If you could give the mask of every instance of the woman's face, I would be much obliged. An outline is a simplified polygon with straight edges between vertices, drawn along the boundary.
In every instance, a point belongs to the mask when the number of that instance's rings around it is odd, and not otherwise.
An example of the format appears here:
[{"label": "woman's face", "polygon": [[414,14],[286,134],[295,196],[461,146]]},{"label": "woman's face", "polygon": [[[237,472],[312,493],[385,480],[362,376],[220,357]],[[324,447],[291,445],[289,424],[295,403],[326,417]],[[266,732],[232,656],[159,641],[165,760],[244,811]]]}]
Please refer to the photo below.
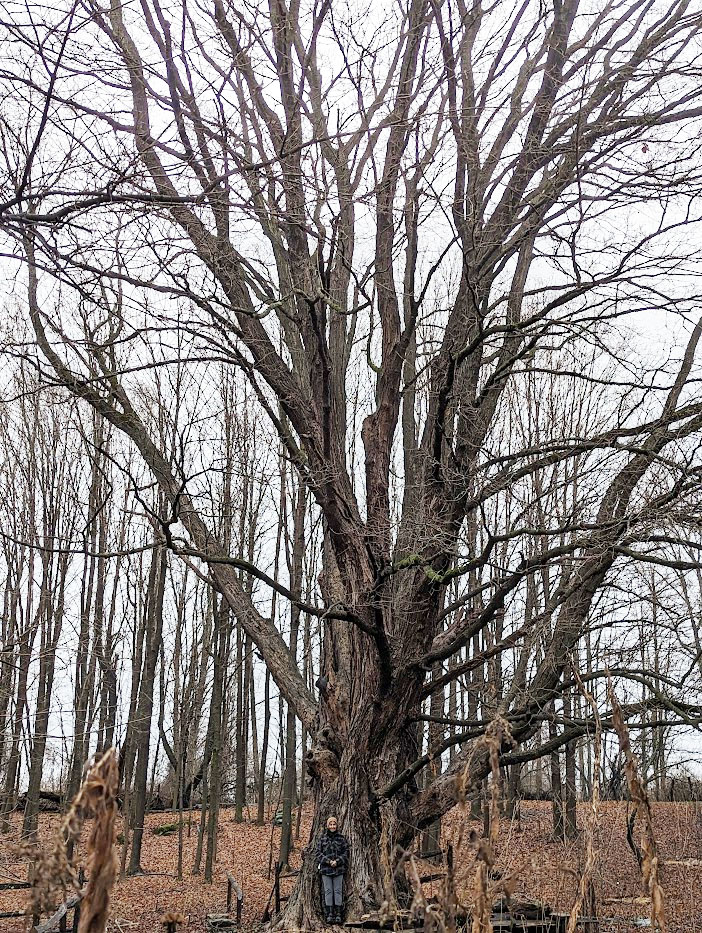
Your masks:
[{"label": "woman's face", "polygon": [[337,828],[337,819],[334,817],[330,817],[327,821],[327,829],[331,832],[336,832]]}]

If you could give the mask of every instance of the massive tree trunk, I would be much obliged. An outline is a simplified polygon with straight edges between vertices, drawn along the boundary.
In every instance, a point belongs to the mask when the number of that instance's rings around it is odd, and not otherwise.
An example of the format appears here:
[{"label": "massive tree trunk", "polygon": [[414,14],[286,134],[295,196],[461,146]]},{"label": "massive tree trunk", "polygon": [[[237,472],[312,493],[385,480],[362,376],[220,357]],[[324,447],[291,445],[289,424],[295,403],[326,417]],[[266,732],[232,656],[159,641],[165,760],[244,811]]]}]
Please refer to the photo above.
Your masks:
[{"label": "massive tree trunk", "polygon": [[[350,868],[345,880],[345,899],[348,916],[356,916],[381,907],[383,901],[394,897],[392,889],[387,889],[388,872],[396,860],[395,845],[406,846],[415,834],[407,822],[406,796],[402,793],[388,802],[378,802],[372,791],[391,782],[404,767],[415,759],[417,752],[412,729],[400,725],[382,735],[371,726],[375,713],[370,705],[353,713],[348,728],[339,733],[323,726],[315,744],[307,755],[306,766],[313,779],[314,818],[309,841],[303,852],[301,877],[280,920],[282,927],[312,929],[321,924],[319,876],[314,857],[314,843],[330,815],[337,815],[342,833],[348,838],[351,851]],[[398,710],[398,722],[420,709],[416,702]]]},{"label": "massive tree trunk", "polygon": [[[417,831],[416,819],[410,815],[409,804],[418,787],[412,775],[384,800],[378,796],[380,790],[389,788],[405,770],[422,755],[417,745],[416,719],[420,715],[424,672],[415,667],[402,682],[393,684],[381,698],[377,688],[383,677],[383,661],[372,638],[345,622],[335,621],[325,623],[318,719],[304,763],[312,784],[314,818],[309,841],[304,851],[301,876],[279,922],[287,928],[313,928],[321,923],[318,870],[314,862],[314,843],[330,815],[338,816],[341,832],[348,838],[351,849],[350,869],[345,880],[347,915],[354,916],[379,908],[385,900],[394,898],[388,876],[396,864],[398,849],[411,845]],[[398,613],[394,625],[411,626],[407,613]]]}]

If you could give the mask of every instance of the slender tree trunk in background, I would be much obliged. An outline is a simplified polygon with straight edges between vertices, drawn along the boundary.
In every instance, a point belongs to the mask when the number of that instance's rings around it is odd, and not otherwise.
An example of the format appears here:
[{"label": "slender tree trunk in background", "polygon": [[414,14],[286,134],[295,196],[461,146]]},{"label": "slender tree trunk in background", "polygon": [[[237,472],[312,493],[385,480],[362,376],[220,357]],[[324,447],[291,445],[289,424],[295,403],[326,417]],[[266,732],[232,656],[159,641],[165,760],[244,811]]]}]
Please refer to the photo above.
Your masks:
[{"label": "slender tree trunk in background", "polygon": [[173,710],[172,714],[173,730],[173,748],[176,760],[174,779],[175,783],[172,805],[178,809],[178,853],[176,875],[178,881],[183,879],[184,831],[184,805],[183,798],[187,761],[187,745],[185,741],[186,724],[184,720],[185,703],[183,693],[183,680],[184,676],[182,668],[183,635],[187,587],[187,569],[182,586],[176,594],[176,621],[173,654]]},{"label": "slender tree trunk in background", "polygon": [[212,691],[202,770],[203,790],[201,818],[193,874],[198,874],[200,870],[205,832],[207,828],[207,840],[206,873],[209,864],[210,874],[214,860],[216,826],[220,781],[220,761],[222,737],[222,715],[224,680],[226,673],[229,643],[231,631],[230,610],[224,600],[218,600],[214,607],[214,626],[212,642],[213,656],[213,668]]},{"label": "slender tree trunk in background", "polygon": [[236,748],[235,752],[236,762],[235,807],[235,821],[238,823],[242,822],[245,803],[246,765],[246,751],[244,745],[244,696],[243,647],[244,641],[242,629],[238,624],[236,631],[236,719],[235,734]]},{"label": "slender tree trunk in background", "polygon": [[[115,623],[122,570],[123,559],[121,555],[111,561],[111,594],[109,608],[107,614],[104,644],[98,658],[100,669],[100,716],[98,746],[98,751],[103,751],[114,746],[118,697],[117,692],[117,659],[115,655]],[[127,521],[123,518],[119,522],[118,550],[122,551],[125,545],[127,529]],[[108,528],[108,521],[104,519],[105,533]],[[104,516],[101,511],[101,521]]]},{"label": "slender tree trunk in background", "polygon": [[[282,801],[283,809],[281,831],[279,863],[283,868],[289,867],[289,860],[292,849],[292,815],[296,794],[297,717],[291,705],[287,704],[285,744],[285,770],[283,776],[283,786]],[[303,563],[305,540],[306,492],[301,483],[298,487],[293,519],[292,552],[290,567],[290,588],[297,600],[301,600],[303,584]],[[300,619],[300,607],[294,603],[291,606],[290,639],[289,646],[291,655],[296,661]]]},{"label": "slender tree trunk in background", "polygon": [[[590,744],[589,736],[577,741],[577,769],[580,776],[581,800],[590,800],[592,791],[589,783],[587,770],[585,760],[585,747]],[[575,714],[578,719],[582,719],[586,714],[585,705],[579,692],[575,697]]]},{"label": "slender tree trunk in background", "polygon": [[114,746],[115,740],[116,719],[118,699],[116,661],[112,654],[112,637],[108,641],[108,650],[107,655],[110,659],[105,661],[102,667],[101,702],[103,713],[101,717],[100,732],[101,739],[100,749],[104,751]]},{"label": "slender tree trunk in background", "polygon": [[[309,733],[307,728],[303,725],[302,729],[301,752],[301,760],[296,827],[295,832],[295,841],[298,842],[300,838],[302,813],[305,801],[305,794],[308,777],[306,767]],[[303,649],[303,677],[311,693],[315,690],[314,684],[311,619],[310,614],[306,612],[304,620]],[[312,594],[313,588],[313,581],[308,578],[306,600],[311,604],[314,598]]]},{"label": "slender tree trunk in background", "polygon": [[221,721],[214,734],[212,741],[213,745],[210,774],[210,788],[207,815],[205,869],[204,879],[206,883],[212,883],[214,865],[216,860],[217,840],[217,833],[221,793],[221,770],[222,728]]},{"label": "slender tree trunk in background", "polygon": [[[120,857],[119,875],[121,879],[125,879],[126,873],[127,860],[131,838],[131,820],[132,804],[131,793],[133,762],[133,756],[129,754],[129,760],[125,761],[123,776],[123,789],[122,822],[122,839]],[[127,753],[129,753],[129,745],[127,747]]]},{"label": "slender tree trunk in background", "polygon": [[[449,685],[448,706],[448,718],[455,721],[458,717],[458,707],[457,696],[458,688],[455,679],[452,679]],[[456,667],[460,660],[458,655],[453,655],[449,660],[449,670],[455,670]],[[453,744],[449,750],[449,762],[453,761],[454,758],[457,753],[457,748]],[[449,733],[451,737],[455,736],[457,729],[456,725],[452,723],[449,727]]]},{"label": "slender tree trunk in background", "polygon": [[176,877],[179,881],[183,881],[183,789],[185,765],[185,761],[183,735],[181,731],[174,739],[174,750],[176,755],[175,790],[173,800],[173,809],[177,810],[178,816],[178,863],[176,867]]},{"label": "slender tree trunk in background", "polygon": [[[44,592],[41,597],[45,606],[45,617],[42,628],[39,678],[34,727],[33,741],[30,759],[29,777],[22,831],[23,838],[34,838],[38,828],[39,802],[53,686],[57,645],[60,637],[63,622],[66,576],[69,562],[67,555],[62,555],[58,563],[57,599],[55,607],[51,605],[50,593]],[[51,586],[51,581],[47,579],[42,586],[42,590]],[[45,574],[48,578],[48,560],[45,560]]]},{"label": "slender tree trunk in background", "polygon": [[[97,521],[92,521],[86,532],[84,542],[84,578],[81,591],[81,603],[80,626],[75,665],[74,703],[75,711],[74,736],[70,773],[67,789],[67,799],[72,800],[77,793],[80,785],[90,739],[88,724],[93,682],[94,660],[91,656],[91,616],[94,622],[94,608],[98,589],[103,581],[96,579],[99,562],[104,574],[104,563],[96,557],[99,529]],[[95,515],[100,507],[104,492],[103,457],[101,453],[105,437],[105,424],[99,419],[93,426],[93,436],[86,445],[91,451],[91,483],[88,504],[91,515]],[[73,843],[69,840],[67,851],[72,854]]]},{"label": "slender tree trunk in background", "polygon": [[285,736],[286,758],[286,763],[282,778],[282,816],[280,842],[279,863],[286,870],[289,866],[289,859],[292,849],[292,816],[294,800],[296,793],[296,714],[289,704],[286,704]]},{"label": "slender tree trunk in background", "polygon": [[183,696],[189,698],[192,693],[192,701],[188,703],[188,733],[185,740],[186,748],[186,761],[192,761],[194,772],[185,785],[183,794],[184,806],[189,809],[193,795],[203,778],[209,763],[209,750],[206,743],[202,760],[195,771],[194,766],[198,744],[198,738],[203,712],[210,655],[216,652],[216,632],[214,632],[214,595],[208,590],[203,625],[201,644],[194,642],[191,650],[189,684],[195,683],[194,689],[186,689]]},{"label": "slender tree trunk in background", "polygon": [[[641,711],[640,717],[639,744],[639,765],[644,785],[650,787],[652,756],[649,752],[649,745],[653,743],[652,730],[648,729],[649,710],[645,707]],[[640,662],[642,671],[649,669],[647,652],[648,640],[643,619],[640,619],[638,625],[638,641]]]},{"label": "slender tree trunk in background", "polygon": [[[123,820],[123,839],[120,860],[120,878],[125,877],[133,824],[132,785],[136,751],[135,744],[135,728],[137,713],[137,705],[142,675],[145,633],[147,628],[147,616],[149,609],[148,597],[140,602],[139,597],[140,589],[136,585],[134,604],[140,607],[134,629],[132,651],[130,699],[126,733],[120,757],[120,769],[124,800],[122,812]],[[153,576],[155,568],[152,554],[147,586],[145,588],[148,593],[149,584],[153,589]]]},{"label": "slender tree trunk in background", "polygon": [[[577,821],[576,761],[576,740],[570,740],[565,747],[565,782],[564,789],[565,801],[564,814],[565,818],[564,827],[565,837],[570,840],[578,836]],[[572,721],[572,696],[570,690],[565,690],[563,697],[563,709],[566,725]]]},{"label": "slender tree trunk in background", "polygon": [[[101,750],[104,739],[103,731],[107,714],[102,703],[102,671],[105,664],[105,643],[106,601],[108,566],[106,555],[108,548],[108,536],[107,517],[104,508],[99,508],[97,516],[93,519],[98,528],[97,539],[97,548],[99,555],[96,562],[96,574],[94,604],[92,616],[92,642],[93,646],[90,658],[86,690],[89,705],[88,724],[84,739],[83,760],[87,761],[90,753],[91,735],[91,728],[97,716],[98,720],[98,731],[96,745],[96,753]],[[105,499],[105,477],[101,474],[99,493],[101,499]],[[104,443],[109,444],[109,437]]]},{"label": "slender tree trunk in background", "polygon": [[[270,670],[267,665],[265,669],[263,734],[261,748],[261,756],[257,792],[257,824],[262,826],[266,818],[266,776],[270,729],[271,708],[270,699],[270,685],[271,681]],[[277,525],[274,558],[273,578],[277,582],[279,577],[282,540],[285,517],[285,499],[286,493],[284,479],[286,475],[285,457],[279,456],[279,460],[281,464],[281,479],[277,518]],[[277,604],[277,593],[274,588],[271,595],[271,619],[276,620]]]},{"label": "slender tree trunk in background", "polygon": [[[245,675],[244,667],[245,659],[245,634],[239,622],[236,628],[236,707],[235,730],[235,763],[236,767],[235,784],[235,822],[242,822],[246,799],[247,763],[245,710],[247,706],[244,687]],[[238,540],[237,545],[239,557],[250,556],[247,552],[246,544],[247,540],[246,523],[250,518],[252,493],[249,473],[247,469],[243,478],[242,499],[239,515]],[[239,575],[242,589],[250,591],[251,582],[242,570]],[[245,468],[249,467],[248,452],[248,439],[244,433],[244,447],[242,458]]]},{"label": "slender tree trunk in background", "polygon": [[[468,699],[468,717],[472,722],[478,719],[479,702],[484,702],[484,680],[483,665],[481,664],[473,670],[471,677],[471,687]],[[480,788],[476,788],[471,797],[471,803],[470,814],[472,819],[480,819],[482,815],[482,801],[484,794]],[[478,633],[472,638],[473,656],[478,656],[480,652],[480,639]]]},{"label": "slender tree trunk in background", "polygon": [[[658,590],[655,574],[652,572],[650,585],[651,593],[651,637],[653,648],[653,659],[654,687],[659,696],[663,694],[664,686],[661,680],[661,649],[659,629],[660,621]],[[653,729],[651,742],[655,784],[654,784],[656,800],[666,800],[666,729],[660,726]],[[666,720],[666,709],[661,709],[656,717],[659,720]]]},{"label": "slender tree trunk in background", "polygon": [[[0,806],[0,832],[5,833],[10,831],[10,814],[14,806],[17,780],[19,774],[21,729],[27,695],[27,684],[33,646],[40,622],[39,612],[34,610],[33,592],[34,570],[36,560],[34,548],[29,548],[27,566],[29,585],[23,605],[18,594],[17,609],[17,623],[15,627],[15,638],[17,645],[17,653],[15,662],[15,697],[14,710],[11,716],[10,751],[6,766],[5,779]],[[36,503],[33,491],[28,497],[26,530],[28,537],[32,540],[35,534]],[[36,481],[36,465],[33,461],[29,466],[29,484],[30,490]],[[33,421],[33,437],[37,436],[36,411]],[[18,592],[22,584],[21,576],[18,570],[17,581]]]},{"label": "slender tree trunk in background", "polygon": [[153,801],[156,795],[156,772],[159,764],[160,752],[162,741],[160,734],[156,739],[156,746],[151,757],[151,775],[148,784],[147,805],[147,809],[150,802]]},{"label": "slender tree trunk in background", "polygon": [[23,714],[27,698],[27,683],[32,649],[37,630],[38,622],[32,621],[21,634],[18,646],[17,679],[17,687],[15,695],[15,705],[12,723],[10,753],[6,767],[6,771],[2,805],[0,809],[0,830],[7,833],[10,828],[9,815],[14,807],[16,790],[16,784],[19,772],[20,758],[20,744]]},{"label": "slender tree trunk in background", "polygon": [[128,873],[132,875],[142,873],[141,854],[146,809],[147,785],[151,729],[154,701],[154,691],[156,670],[162,637],[163,611],[167,563],[166,551],[162,548],[154,549],[152,558],[153,574],[153,588],[149,592],[143,673],[136,713],[137,720],[135,729],[136,763],[134,776],[133,823],[132,845]]},{"label": "slender tree trunk in background", "polygon": [[[590,799],[592,799],[594,777],[593,756],[593,743],[588,741],[586,746],[587,754],[587,780],[590,793]],[[593,670],[592,665],[592,650],[591,633],[588,628],[585,641],[586,659],[586,673],[589,682]],[[597,684],[593,681],[591,689],[592,695],[597,703]]]},{"label": "slender tree trunk in background", "polygon": [[[546,759],[542,757],[534,761],[533,770],[529,773],[533,775],[534,786],[539,799],[544,799],[544,794],[547,793],[549,784],[546,777],[545,770],[545,765]],[[544,730],[542,725],[542,728],[534,740],[534,744],[543,742],[543,734]]]},{"label": "slender tree trunk in background", "polygon": [[176,749],[178,756],[178,767],[175,778],[176,782],[176,798],[178,817],[178,851],[176,875],[177,880],[183,880],[184,831],[183,806],[183,792],[185,761],[184,752],[185,747],[181,735],[177,744]]},{"label": "slender tree trunk in background", "polygon": [[220,600],[216,625],[217,637],[213,676],[213,686],[211,704],[211,732],[209,738],[211,748],[210,765],[209,796],[207,831],[207,844],[205,864],[205,882],[212,883],[216,846],[216,834],[218,821],[221,786],[221,768],[223,701],[224,679],[226,674],[230,633],[230,610],[224,600]]},{"label": "slender tree trunk in background", "polygon": [[254,650],[249,650],[247,657],[249,689],[250,730],[251,740],[251,761],[253,773],[253,785],[258,788],[259,778],[259,765],[260,767],[257,716],[257,701],[255,679],[254,656]]},{"label": "slender tree trunk in background", "polygon": [[[558,750],[550,754],[550,787],[552,806],[552,824],[553,838],[563,839],[565,827],[564,812],[563,788]],[[556,739],[558,733],[556,724],[549,718],[548,728],[549,740]],[[551,713],[555,712],[553,701],[548,707]]]},{"label": "slender tree trunk in background", "polygon": [[[3,597],[3,608],[1,629],[2,647],[0,651],[0,763],[5,764],[5,746],[11,730],[9,718],[10,700],[13,693],[14,672],[16,668],[15,659],[15,640],[17,636],[17,625],[21,572],[17,569],[22,566],[24,559],[24,552],[17,553],[15,560],[13,560],[8,548],[4,549],[7,571],[7,575]],[[4,791],[0,795],[0,814],[3,810]]]},{"label": "slender tree trunk in background", "polygon": [[243,680],[243,697],[244,701],[243,716],[243,769],[244,779],[243,783],[244,793],[243,805],[245,809],[249,804],[250,751],[250,737],[251,697],[251,667],[252,645],[250,638],[247,634],[244,639]]},{"label": "slender tree trunk in background", "polygon": [[520,786],[521,768],[521,764],[517,763],[509,766],[509,772],[507,789],[507,817],[516,822],[519,828],[521,822],[521,800],[520,796],[521,790]]},{"label": "slender tree trunk in background", "polygon": [[[418,757],[427,753],[428,745],[428,723],[423,719],[417,723],[416,734],[416,743],[418,751]],[[424,787],[427,782],[427,775],[425,771],[418,776],[418,785]],[[421,712],[423,717],[428,715],[429,704],[426,702],[422,705]]]},{"label": "slender tree trunk in background", "polygon": [[286,719],[285,712],[285,703],[282,695],[279,691],[278,698],[278,751],[280,767],[281,793],[282,791],[282,782],[286,764],[286,734],[285,723]]},{"label": "slender tree trunk in background", "polygon": [[201,871],[201,865],[206,823],[206,816],[209,806],[209,789],[207,771],[204,772],[201,783],[202,789],[202,796],[196,848],[192,872],[193,875],[199,875]]},{"label": "slender tree trunk in background", "polygon": [[264,709],[263,734],[261,746],[261,756],[259,770],[259,777],[257,793],[258,798],[257,805],[257,825],[264,825],[266,815],[265,810],[266,799],[265,795],[267,758],[269,738],[270,718],[270,671],[266,668],[265,676],[264,695]]}]

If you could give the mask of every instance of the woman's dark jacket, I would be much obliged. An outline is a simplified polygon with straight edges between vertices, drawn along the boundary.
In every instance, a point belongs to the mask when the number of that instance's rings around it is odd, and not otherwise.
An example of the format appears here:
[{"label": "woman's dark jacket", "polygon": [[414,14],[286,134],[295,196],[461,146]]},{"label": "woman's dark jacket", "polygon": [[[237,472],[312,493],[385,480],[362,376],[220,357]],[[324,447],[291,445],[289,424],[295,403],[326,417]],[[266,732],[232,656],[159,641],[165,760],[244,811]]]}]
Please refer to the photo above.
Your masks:
[{"label": "woman's dark jacket", "polygon": [[[326,828],[318,838],[315,854],[317,866],[323,875],[333,876],[345,873],[348,867],[349,851],[349,846],[345,837],[339,832],[330,832]],[[330,864],[331,860],[336,860],[336,867]]]}]

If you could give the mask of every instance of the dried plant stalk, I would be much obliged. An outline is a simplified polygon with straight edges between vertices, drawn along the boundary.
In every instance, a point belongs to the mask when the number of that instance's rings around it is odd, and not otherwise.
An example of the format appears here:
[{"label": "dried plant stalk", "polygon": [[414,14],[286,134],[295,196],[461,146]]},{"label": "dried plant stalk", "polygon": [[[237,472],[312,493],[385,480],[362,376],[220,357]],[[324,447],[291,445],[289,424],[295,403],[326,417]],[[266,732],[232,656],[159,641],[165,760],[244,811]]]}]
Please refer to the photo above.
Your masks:
[{"label": "dried plant stalk", "polygon": [[88,843],[90,880],[85,890],[79,933],[104,933],[110,892],[114,878],[114,825],[117,812],[118,768],[115,750],[110,749],[91,767],[81,787],[46,847],[24,846],[21,853],[33,861],[33,880],[30,896],[29,912],[35,916],[53,911],[60,902],[68,900],[68,892],[80,893],[77,870],[67,857],[67,844],[79,841],[85,819],[95,817]]},{"label": "dried plant stalk", "polygon": [[499,796],[501,781],[499,762],[503,741],[512,741],[509,725],[503,717],[497,715],[487,728],[483,741],[487,747],[492,780],[489,806],[490,814],[490,823],[489,838],[479,843],[476,859],[476,868],[473,885],[474,901],[472,920],[472,933],[492,933],[491,916],[493,900],[498,890],[504,889],[504,882],[499,882],[493,886],[489,886],[489,869],[494,864],[496,847],[500,829],[499,806]]},{"label": "dried plant stalk", "polygon": [[651,807],[647,792],[639,775],[637,762],[631,747],[628,729],[619,703],[616,697],[610,676],[608,680],[608,691],[612,708],[613,724],[619,739],[620,748],[625,760],[625,772],[629,790],[636,814],[641,813],[643,825],[641,843],[643,880],[651,902],[651,923],[653,928],[665,933],[666,928],[664,906],[664,897],[659,878],[659,864],[653,827]]},{"label": "dried plant stalk", "polygon": [[472,916],[471,933],[491,933],[492,929],[491,919],[492,903],[492,894],[489,888],[488,879],[488,870],[494,863],[492,848],[489,840],[481,840],[479,844],[476,859],[476,868],[473,887],[474,901]]},{"label": "dried plant stalk", "polygon": [[410,855],[408,862],[408,875],[414,894],[410,909],[412,916],[425,921],[428,910],[428,902],[425,896],[414,856]]},{"label": "dried plant stalk", "polygon": [[457,918],[458,902],[456,892],[454,868],[454,860],[453,847],[450,843],[447,848],[446,863],[446,875],[442,884],[439,899],[439,906],[444,920],[445,928],[448,933],[455,933],[457,924]]},{"label": "dried plant stalk", "polygon": [[117,810],[118,771],[117,757],[114,749],[110,749],[93,766],[86,777],[79,795],[83,797],[83,806],[95,816],[88,841],[89,861],[88,865],[89,879],[81,913],[78,933],[104,933],[108,916],[110,897],[117,871],[117,859],[114,847]]},{"label": "dried plant stalk", "polygon": [[595,834],[598,822],[600,797],[601,747],[602,727],[596,703],[593,696],[585,687],[574,665],[573,672],[579,688],[582,694],[592,711],[595,725],[593,780],[591,802],[585,825],[585,859],[577,895],[571,910],[568,922],[567,933],[575,933],[577,923],[588,893],[592,891],[593,880],[597,857],[595,843]]}]

